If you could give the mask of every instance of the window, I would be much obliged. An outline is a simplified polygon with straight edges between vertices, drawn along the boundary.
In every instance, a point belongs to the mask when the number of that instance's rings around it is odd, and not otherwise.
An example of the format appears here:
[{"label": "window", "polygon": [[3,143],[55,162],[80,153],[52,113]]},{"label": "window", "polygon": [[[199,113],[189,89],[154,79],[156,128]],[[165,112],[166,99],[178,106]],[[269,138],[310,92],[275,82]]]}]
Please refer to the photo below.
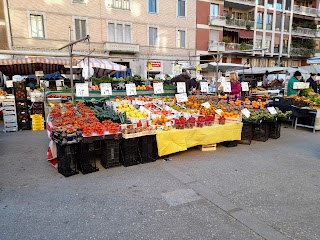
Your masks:
[{"label": "window", "polygon": [[268,8],[273,8],[274,2],[273,0],[268,0],[267,5]]},{"label": "window", "polygon": [[72,0],[72,3],[78,3],[82,4],[86,3],[86,0]]},{"label": "window", "polygon": [[157,11],[157,0],[148,0],[148,12],[151,13],[156,13]]},{"label": "window", "polygon": [[219,16],[219,6],[220,5],[216,4],[211,3],[210,6],[210,16]]},{"label": "window", "polygon": [[256,24],[257,22],[256,27],[257,29],[261,29],[264,27],[262,26],[263,20],[263,12],[257,12]]},{"label": "window", "polygon": [[186,16],[185,7],[186,7],[185,4],[185,0],[178,0],[178,16]]},{"label": "window", "polygon": [[45,37],[44,32],[44,22],[43,15],[39,14],[30,14],[31,33],[31,37],[34,38],[43,38]]},{"label": "window", "polygon": [[111,42],[127,43],[131,43],[131,25],[129,24],[121,23],[117,23],[109,22],[108,25],[108,41]]},{"label": "window", "polygon": [[186,46],[186,34],[185,30],[178,30],[177,33],[177,48],[185,48]]},{"label": "window", "polygon": [[266,26],[266,30],[271,30],[272,28],[273,14],[271,13],[267,13]]},{"label": "window", "polygon": [[125,9],[130,9],[130,0],[108,0],[108,6],[112,8]]},{"label": "window", "polygon": [[75,18],[74,21],[75,38],[75,40],[76,40],[86,37],[88,35],[87,30],[87,20],[84,18]]},{"label": "window", "polygon": [[158,29],[155,27],[149,27],[149,46],[158,46]]}]

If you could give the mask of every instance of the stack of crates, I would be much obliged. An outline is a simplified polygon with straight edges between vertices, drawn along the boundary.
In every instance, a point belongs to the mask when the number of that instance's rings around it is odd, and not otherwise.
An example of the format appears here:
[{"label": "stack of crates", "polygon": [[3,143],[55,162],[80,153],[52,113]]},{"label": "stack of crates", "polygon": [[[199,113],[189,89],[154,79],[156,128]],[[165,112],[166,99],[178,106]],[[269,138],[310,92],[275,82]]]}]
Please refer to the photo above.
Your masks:
[{"label": "stack of crates", "polygon": [[21,130],[30,130],[30,125],[31,127],[27,103],[26,81],[16,81],[14,82],[13,83],[14,93],[16,102],[18,129]]},{"label": "stack of crates", "polygon": [[32,130],[44,130],[44,119],[42,114],[33,114],[35,115],[31,115],[32,123]]},{"label": "stack of crates", "polygon": [[4,132],[13,132],[18,130],[17,119],[15,101],[15,99],[5,99],[2,101],[3,111],[4,128]]}]

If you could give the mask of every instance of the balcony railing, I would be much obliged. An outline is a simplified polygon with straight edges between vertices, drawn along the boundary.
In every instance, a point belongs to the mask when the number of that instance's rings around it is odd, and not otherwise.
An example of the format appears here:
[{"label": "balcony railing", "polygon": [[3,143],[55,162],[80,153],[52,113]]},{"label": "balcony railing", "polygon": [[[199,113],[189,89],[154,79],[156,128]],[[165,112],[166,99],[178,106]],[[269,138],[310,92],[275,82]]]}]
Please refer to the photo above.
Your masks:
[{"label": "balcony railing", "polygon": [[225,0],[228,2],[234,2],[239,4],[243,4],[254,5],[256,4],[256,1],[254,0]]},{"label": "balcony railing", "polygon": [[226,25],[230,26],[234,26],[244,28],[250,28],[250,29],[254,27],[254,21],[247,20],[241,19],[227,19],[226,21]]},{"label": "balcony railing", "polygon": [[226,26],[226,17],[224,16],[209,16],[209,24],[207,25],[216,26]]},{"label": "balcony railing", "polygon": [[319,16],[319,12],[318,9],[314,8],[307,7],[296,5],[294,5],[293,10],[293,12],[297,14],[306,15],[311,16],[309,15],[315,16]]},{"label": "balcony railing", "polygon": [[225,42],[209,41],[208,47],[208,51],[218,52],[225,51]]},{"label": "balcony railing", "polygon": [[295,35],[308,36],[312,36],[312,37],[316,36],[317,31],[314,29],[307,28],[297,27],[296,29],[292,30],[292,34]]},{"label": "balcony railing", "polygon": [[228,43],[225,45],[225,49],[229,51],[238,50],[251,50],[253,49],[253,45],[244,43],[241,44],[237,43]]},{"label": "balcony railing", "polygon": [[127,43],[120,43],[110,42],[106,42],[104,48],[105,46],[105,51],[120,52],[135,53],[139,52],[139,45],[135,44]]},{"label": "balcony railing", "polygon": [[305,48],[291,48],[290,55],[293,56],[298,56],[309,57],[314,55],[314,50]]}]

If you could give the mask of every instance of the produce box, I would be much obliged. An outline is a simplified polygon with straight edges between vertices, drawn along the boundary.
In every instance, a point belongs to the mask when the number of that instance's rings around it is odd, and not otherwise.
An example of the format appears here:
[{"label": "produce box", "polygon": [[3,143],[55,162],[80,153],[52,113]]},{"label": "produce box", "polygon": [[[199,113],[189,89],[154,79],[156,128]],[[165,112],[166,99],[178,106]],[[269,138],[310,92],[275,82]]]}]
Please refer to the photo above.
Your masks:
[{"label": "produce box", "polygon": [[121,165],[120,160],[120,140],[115,140],[109,139],[111,140],[105,140],[101,141],[101,158],[100,162],[101,164],[104,168],[108,168],[117,166]]}]

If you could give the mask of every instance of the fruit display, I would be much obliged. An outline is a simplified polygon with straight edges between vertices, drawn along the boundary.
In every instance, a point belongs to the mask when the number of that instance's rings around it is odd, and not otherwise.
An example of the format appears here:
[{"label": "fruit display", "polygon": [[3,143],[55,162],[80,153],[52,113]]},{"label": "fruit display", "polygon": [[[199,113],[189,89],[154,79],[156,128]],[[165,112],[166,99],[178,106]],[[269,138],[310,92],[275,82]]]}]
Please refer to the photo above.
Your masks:
[{"label": "fruit display", "polygon": [[7,94],[7,92],[2,90],[0,90],[0,95],[2,96],[6,96]]}]

